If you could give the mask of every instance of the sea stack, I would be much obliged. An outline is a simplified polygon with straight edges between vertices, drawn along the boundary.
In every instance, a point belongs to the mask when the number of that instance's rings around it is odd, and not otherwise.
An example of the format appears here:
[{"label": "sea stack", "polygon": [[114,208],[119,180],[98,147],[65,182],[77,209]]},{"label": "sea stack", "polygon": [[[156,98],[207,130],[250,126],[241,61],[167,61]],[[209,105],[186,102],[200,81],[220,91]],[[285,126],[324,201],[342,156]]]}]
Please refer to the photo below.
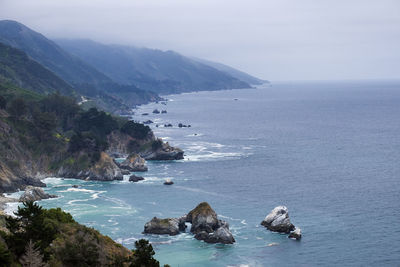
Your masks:
[{"label": "sea stack", "polygon": [[268,230],[276,232],[289,234],[289,236],[288,237],[293,239],[300,240],[302,235],[301,232],[300,228],[296,228],[291,222],[289,216],[288,210],[286,206],[277,206],[269,213],[261,223],[261,225],[262,225],[268,229]]}]

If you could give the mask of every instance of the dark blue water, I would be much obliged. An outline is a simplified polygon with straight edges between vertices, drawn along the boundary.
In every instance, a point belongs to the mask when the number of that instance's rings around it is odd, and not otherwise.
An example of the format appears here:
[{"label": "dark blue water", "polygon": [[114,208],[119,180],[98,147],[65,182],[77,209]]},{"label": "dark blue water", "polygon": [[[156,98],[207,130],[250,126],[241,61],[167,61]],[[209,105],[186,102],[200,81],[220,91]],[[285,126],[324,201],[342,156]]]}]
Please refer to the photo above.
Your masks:
[{"label": "dark blue water", "polygon": [[[166,109],[169,113],[146,116],[136,115],[135,120],[153,119],[157,124],[172,123],[192,124],[192,128],[153,128],[157,135],[186,151],[186,160],[177,162],[149,162],[149,172],[144,174],[146,181],[138,183],[118,182],[103,183],[72,180],[48,179],[49,191],[64,197],[40,202],[47,207],[61,206],[72,213],[77,220],[95,228],[132,249],[135,240],[145,237],[153,242],[158,260],[173,266],[315,266],[319,265],[360,266],[397,266],[400,262],[400,83],[378,82],[348,83],[308,83],[276,84],[256,89],[195,93],[170,96],[167,105],[153,104],[142,107],[138,113],[151,112],[155,108]],[[237,242],[233,245],[211,245],[195,240],[189,233],[173,237],[146,236],[142,234],[144,224],[154,216],[163,217],[181,216],[202,201],[207,201],[223,219],[228,221]],[[293,223],[303,230],[303,239],[299,242],[288,239],[285,235],[271,233],[259,225],[261,221],[276,205],[287,205]],[[162,186],[164,178],[171,178],[176,183],[172,186]],[[74,183],[82,184],[79,189],[63,187]],[[276,242],[278,246],[267,246]]]}]

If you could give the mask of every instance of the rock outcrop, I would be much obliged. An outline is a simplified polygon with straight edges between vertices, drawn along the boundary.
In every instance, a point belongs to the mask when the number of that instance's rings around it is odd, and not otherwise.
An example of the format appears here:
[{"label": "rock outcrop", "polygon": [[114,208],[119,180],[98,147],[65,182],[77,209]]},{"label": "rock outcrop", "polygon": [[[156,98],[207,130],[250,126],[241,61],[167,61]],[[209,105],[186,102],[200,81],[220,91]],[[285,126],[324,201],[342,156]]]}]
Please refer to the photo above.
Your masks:
[{"label": "rock outcrop", "polygon": [[69,178],[76,178],[88,180],[107,181],[118,180],[122,180],[123,176],[121,170],[115,163],[111,157],[105,152],[101,152],[100,158],[98,162],[94,166],[87,170],[70,170],[66,168],[61,167],[56,176],[62,177]]},{"label": "rock outcrop", "polygon": [[144,178],[139,176],[133,175],[132,174],[129,178],[129,181],[132,182],[136,182],[144,180]]},{"label": "rock outcrop", "polygon": [[147,222],[144,227],[144,233],[149,234],[161,234],[176,235],[180,233],[181,232],[185,231],[186,227],[185,222],[185,218],[170,218],[162,219],[155,217],[151,220],[152,221]]},{"label": "rock outcrop", "polygon": [[39,187],[27,186],[24,193],[23,193],[19,199],[20,202],[35,201],[41,200],[44,199],[54,198],[58,197],[56,195],[52,195],[45,193],[43,189]]},{"label": "rock outcrop", "polygon": [[168,142],[164,143],[160,141],[160,145],[156,147],[152,146],[151,148],[144,151],[139,152],[139,155],[146,160],[178,160],[183,159],[183,155],[184,153],[181,149],[170,146]]},{"label": "rock outcrop", "polygon": [[204,241],[208,243],[216,243],[231,244],[235,242],[235,240],[229,229],[229,224],[226,222],[218,219],[215,212],[208,203],[202,202],[194,209],[186,215],[179,218],[174,218],[160,219],[155,217],[144,225],[144,233],[153,234],[163,234],[176,235],[184,231],[186,227],[185,222],[188,222],[192,224],[190,232],[194,234],[196,239]]},{"label": "rock outcrop", "polygon": [[126,160],[125,160],[119,164],[119,166],[121,169],[125,169],[134,172],[143,172],[148,171],[148,167],[147,167],[144,159],[140,156],[137,154],[133,153],[127,157]]},{"label": "rock outcrop", "polygon": [[275,208],[265,217],[265,219],[260,223],[269,230],[277,232],[285,233],[289,233],[294,230],[295,226],[290,222],[290,220],[287,207],[283,206],[279,206]]},{"label": "rock outcrop", "polygon": [[186,222],[190,222],[192,225],[190,231],[195,234],[195,238],[199,240],[203,240],[209,243],[218,243],[231,244],[235,242],[232,234],[229,229],[229,224],[226,222],[218,219],[215,212],[207,202],[201,202],[194,210],[190,211],[186,217]]}]

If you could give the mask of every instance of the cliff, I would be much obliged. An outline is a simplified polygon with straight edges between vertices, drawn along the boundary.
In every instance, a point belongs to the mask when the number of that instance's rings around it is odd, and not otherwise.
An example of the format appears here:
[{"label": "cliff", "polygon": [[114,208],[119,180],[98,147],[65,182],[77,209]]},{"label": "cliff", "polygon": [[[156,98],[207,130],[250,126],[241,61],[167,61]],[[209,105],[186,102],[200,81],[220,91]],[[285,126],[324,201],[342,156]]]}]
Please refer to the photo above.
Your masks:
[{"label": "cliff", "polygon": [[170,148],[168,153],[158,147],[170,147],[155,138],[149,127],[120,117],[116,117],[94,108],[85,111],[75,103],[74,99],[55,94],[44,97],[39,97],[39,100],[26,100],[17,94],[4,94],[0,90],[0,192],[14,191],[23,188],[28,185],[45,186],[39,179],[52,176],[104,181],[117,180],[122,180],[121,169],[117,166],[112,157],[119,156],[126,156],[132,153],[138,154],[142,151],[153,152],[154,155],[163,155],[163,159],[174,159],[176,148]]}]

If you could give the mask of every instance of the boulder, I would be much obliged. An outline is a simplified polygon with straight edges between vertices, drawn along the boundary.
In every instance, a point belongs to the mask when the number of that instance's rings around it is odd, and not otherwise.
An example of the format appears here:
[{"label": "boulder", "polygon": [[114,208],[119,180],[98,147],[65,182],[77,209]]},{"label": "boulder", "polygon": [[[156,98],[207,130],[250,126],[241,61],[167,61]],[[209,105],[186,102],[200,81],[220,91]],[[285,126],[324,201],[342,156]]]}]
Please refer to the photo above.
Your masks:
[{"label": "boulder", "polygon": [[301,229],[296,227],[294,231],[290,232],[289,236],[288,237],[292,239],[300,240],[302,236]]},{"label": "boulder", "polygon": [[154,109],[152,113],[155,114],[160,114],[160,111],[158,109]]},{"label": "boulder", "polygon": [[43,189],[39,187],[27,186],[24,193],[23,193],[19,199],[20,202],[35,201],[41,200],[44,199],[54,198],[58,197],[56,195],[52,195],[45,193]]},{"label": "boulder", "polygon": [[146,166],[145,159],[143,159],[140,155],[133,153],[132,153],[122,162],[119,165],[120,168],[123,169],[135,172],[141,172],[148,171],[148,167]]},{"label": "boulder", "polygon": [[144,227],[144,233],[149,234],[161,234],[176,235],[185,230],[186,227],[184,218],[170,218],[162,219],[155,217],[151,220],[151,221],[147,222]]},{"label": "boulder", "polygon": [[289,233],[295,229],[295,227],[290,221],[287,207],[283,206],[279,206],[275,208],[265,217],[265,219],[260,223],[269,230],[277,232],[285,233]]},{"label": "boulder", "polygon": [[203,231],[195,235],[195,238],[199,240],[203,240],[208,243],[217,243],[228,244],[232,244],[236,241],[235,240],[233,236],[228,227],[223,226],[218,228],[218,229],[211,233],[206,233],[208,232]]},{"label": "boulder", "polygon": [[132,182],[137,182],[143,180],[144,180],[144,178],[139,176],[133,175],[132,174],[129,178],[129,181]]}]

